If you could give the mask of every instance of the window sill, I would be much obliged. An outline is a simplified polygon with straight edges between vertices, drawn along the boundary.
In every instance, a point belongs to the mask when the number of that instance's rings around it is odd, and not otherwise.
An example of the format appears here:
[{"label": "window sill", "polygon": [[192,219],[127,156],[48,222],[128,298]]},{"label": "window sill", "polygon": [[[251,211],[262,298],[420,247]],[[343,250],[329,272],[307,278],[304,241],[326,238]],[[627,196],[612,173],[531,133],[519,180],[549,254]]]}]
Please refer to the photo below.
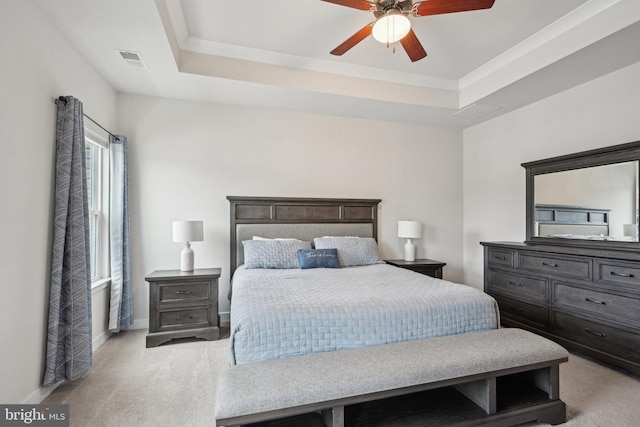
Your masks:
[{"label": "window sill", "polygon": [[104,289],[111,284],[111,278],[109,277],[107,278],[99,279],[92,282],[91,287],[92,292],[96,292],[101,290]]}]

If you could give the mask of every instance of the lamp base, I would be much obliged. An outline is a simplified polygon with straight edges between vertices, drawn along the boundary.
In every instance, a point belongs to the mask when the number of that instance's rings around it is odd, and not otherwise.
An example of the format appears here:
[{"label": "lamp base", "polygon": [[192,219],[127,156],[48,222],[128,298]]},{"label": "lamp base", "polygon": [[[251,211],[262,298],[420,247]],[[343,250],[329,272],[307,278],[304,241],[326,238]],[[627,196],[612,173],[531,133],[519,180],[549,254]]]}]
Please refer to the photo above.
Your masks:
[{"label": "lamp base", "polygon": [[407,241],[404,246],[404,260],[407,261],[415,261],[416,247],[412,243],[411,239],[407,239]]},{"label": "lamp base", "polygon": [[183,271],[189,272],[194,270],[194,251],[191,249],[189,241],[185,245],[185,246],[181,252],[181,261],[180,270]]}]

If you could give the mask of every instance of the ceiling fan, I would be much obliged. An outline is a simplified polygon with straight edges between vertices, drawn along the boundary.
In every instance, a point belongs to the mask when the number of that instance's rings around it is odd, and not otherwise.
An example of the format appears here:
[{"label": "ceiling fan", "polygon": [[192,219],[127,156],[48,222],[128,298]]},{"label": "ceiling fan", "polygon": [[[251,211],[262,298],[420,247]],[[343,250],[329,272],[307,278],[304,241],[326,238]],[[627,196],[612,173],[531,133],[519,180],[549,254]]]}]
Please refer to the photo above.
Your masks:
[{"label": "ceiling fan", "polygon": [[371,34],[378,41],[388,44],[399,41],[413,63],[427,56],[427,54],[411,28],[411,24],[408,18],[409,15],[416,17],[484,9],[492,8],[495,0],[430,0],[414,2],[410,0],[377,0],[373,1],[361,0],[321,0],[332,3],[361,10],[372,11],[377,21],[368,24],[329,53],[338,56],[342,55]]}]

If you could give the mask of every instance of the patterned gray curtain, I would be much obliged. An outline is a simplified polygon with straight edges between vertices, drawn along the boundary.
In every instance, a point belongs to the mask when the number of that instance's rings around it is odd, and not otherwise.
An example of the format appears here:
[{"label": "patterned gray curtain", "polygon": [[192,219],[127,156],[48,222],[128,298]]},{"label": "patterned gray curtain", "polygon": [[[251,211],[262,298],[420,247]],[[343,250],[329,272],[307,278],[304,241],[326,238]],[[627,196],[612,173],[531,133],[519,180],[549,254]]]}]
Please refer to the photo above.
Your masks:
[{"label": "patterned gray curtain", "polygon": [[109,331],[118,332],[122,329],[127,329],[133,324],[133,311],[131,285],[130,249],[129,240],[129,214],[128,191],[127,140],[125,136],[111,136],[109,148],[110,168],[110,222],[111,276],[111,295],[109,321]]},{"label": "patterned gray curtain", "polygon": [[86,376],[90,372],[92,351],[91,296],[91,282],[89,244],[89,222],[87,193],[85,148],[82,102],[72,97],[61,97],[57,104],[54,227],[50,291],[47,349],[43,386],[49,386],[63,380],[73,380]]}]

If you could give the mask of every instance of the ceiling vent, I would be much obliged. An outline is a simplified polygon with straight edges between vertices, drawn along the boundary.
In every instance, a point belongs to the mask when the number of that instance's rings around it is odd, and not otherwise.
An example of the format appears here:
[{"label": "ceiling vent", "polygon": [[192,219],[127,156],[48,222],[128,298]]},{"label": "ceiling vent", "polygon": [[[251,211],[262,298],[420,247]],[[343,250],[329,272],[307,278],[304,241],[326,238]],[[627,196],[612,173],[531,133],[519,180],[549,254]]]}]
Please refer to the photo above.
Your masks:
[{"label": "ceiling vent", "polygon": [[463,108],[451,114],[454,116],[461,117],[481,117],[488,114],[498,110],[502,107],[497,106],[486,105],[474,103]]},{"label": "ceiling vent", "polygon": [[117,50],[121,58],[131,67],[135,68],[148,69],[148,68],[142,57],[140,53],[129,51]]}]

